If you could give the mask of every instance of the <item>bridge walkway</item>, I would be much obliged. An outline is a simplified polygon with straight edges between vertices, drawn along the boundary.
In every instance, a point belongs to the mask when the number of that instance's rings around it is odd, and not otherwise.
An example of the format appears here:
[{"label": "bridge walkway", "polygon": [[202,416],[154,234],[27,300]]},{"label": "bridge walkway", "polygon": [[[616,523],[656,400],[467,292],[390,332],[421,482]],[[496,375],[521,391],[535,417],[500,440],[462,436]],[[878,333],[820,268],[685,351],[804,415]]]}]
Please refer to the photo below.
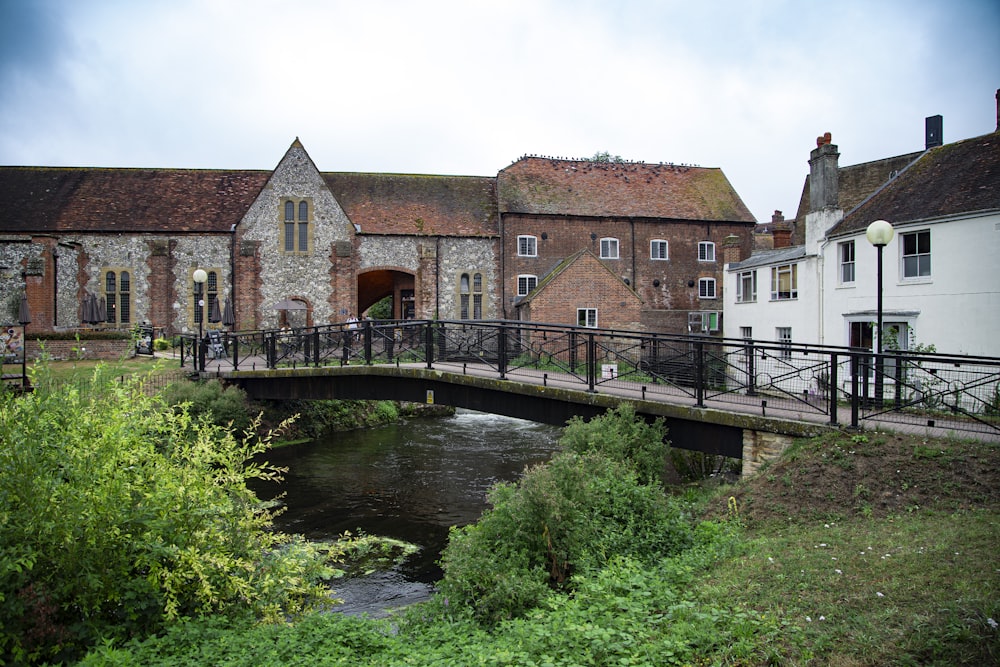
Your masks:
[{"label": "bridge walkway", "polygon": [[[819,427],[847,429],[852,422],[851,406],[846,405],[837,407],[837,424],[832,424],[824,400],[817,397],[792,398],[770,394],[739,401],[727,400],[732,395],[704,396],[701,406],[688,389],[664,383],[645,383],[616,378],[608,378],[597,381],[594,392],[630,401],[648,401],[684,408],[693,413],[704,412],[709,422],[708,412],[717,412],[809,424]],[[966,420],[937,416],[922,423],[893,412],[866,416],[863,422],[865,430],[884,431],[939,438],[963,438],[991,442],[1000,442],[1000,432],[968,429]],[[519,368],[506,374],[505,381],[577,392],[588,392],[588,384],[577,375],[527,368]],[[447,382],[448,375],[498,380],[497,369],[487,364],[449,361],[434,361],[431,369]],[[324,368],[365,368],[365,365],[342,365],[285,367],[277,371],[268,370],[265,356],[241,358],[238,372],[294,374],[297,370],[313,373]],[[203,377],[228,377],[236,370],[227,358],[206,360]],[[420,369],[427,368],[424,362],[390,364],[397,368]]]}]

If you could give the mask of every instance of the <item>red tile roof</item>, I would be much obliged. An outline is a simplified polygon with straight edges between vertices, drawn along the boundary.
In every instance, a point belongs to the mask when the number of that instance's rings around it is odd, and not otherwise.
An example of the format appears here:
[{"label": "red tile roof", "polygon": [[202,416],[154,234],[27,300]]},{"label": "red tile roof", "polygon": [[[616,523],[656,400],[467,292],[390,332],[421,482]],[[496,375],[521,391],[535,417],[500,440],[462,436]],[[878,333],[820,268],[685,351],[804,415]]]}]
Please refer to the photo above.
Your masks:
[{"label": "red tile roof", "polygon": [[352,222],[360,227],[362,234],[413,234],[477,236],[495,236],[499,233],[495,193],[495,178],[488,177],[353,173],[322,173],[326,183]]},{"label": "red tile roof", "polygon": [[610,217],[633,217],[736,222],[755,222],[754,218],[720,169],[677,165],[607,162],[536,157],[524,157],[500,172],[497,178],[500,212],[505,213]]},{"label": "red tile roof", "polygon": [[243,171],[147,169],[4,167],[0,171],[0,232],[143,232],[166,233],[201,232],[228,232],[232,224],[240,221],[271,175],[270,171]]}]

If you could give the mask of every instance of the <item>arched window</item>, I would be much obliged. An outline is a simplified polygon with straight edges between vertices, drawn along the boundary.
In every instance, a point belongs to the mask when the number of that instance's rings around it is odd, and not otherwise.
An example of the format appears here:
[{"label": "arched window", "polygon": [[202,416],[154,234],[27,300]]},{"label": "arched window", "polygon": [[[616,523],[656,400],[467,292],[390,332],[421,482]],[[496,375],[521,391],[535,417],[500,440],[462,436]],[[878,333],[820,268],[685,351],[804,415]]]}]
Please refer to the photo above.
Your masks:
[{"label": "arched window", "polygon": [[483,278],[481,273],[477,272],[471,275],[471,282],[469,273],[461,274],[459,282],[459,319],[465,320],[470,318],[477,320],[482,319],[483,311]]},{"label": "arched window", "polygon": [[201,298],[205,303],[199,306],[199,286],[191,278],[192,292],[192,302],[193,306],[192,319],[194,325],[201,323],[207,323],[211,321],[210,315],[212,311],[213,304],[217,303],[219,298],[218,287],[218,270],[211,269],[206,271],[207,275],[207,279],[204,285],[204,292]]}]

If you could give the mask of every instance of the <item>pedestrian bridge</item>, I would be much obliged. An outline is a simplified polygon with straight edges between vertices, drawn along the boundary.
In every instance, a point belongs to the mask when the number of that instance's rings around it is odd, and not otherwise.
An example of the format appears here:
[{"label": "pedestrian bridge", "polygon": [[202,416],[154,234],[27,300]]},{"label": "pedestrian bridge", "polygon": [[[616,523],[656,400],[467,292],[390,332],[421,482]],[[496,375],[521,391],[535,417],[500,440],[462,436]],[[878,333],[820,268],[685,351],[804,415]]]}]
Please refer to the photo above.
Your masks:
[{"label": "pedestrian bridge", "polygon": [[634,402],[638,414],[665,419],[673,446],[743,459],[746,466],[791,438],[835,428],[895,430],[1000,441],[1000,359],[939,354],[895,352],[878,355],[859,349],[697,336],[677,336],[508,321],[410,321],[365,321],[353,329],[347,323],[287,331],[274,330],[224,333],[201,345],[191,338],[182,349],[182,363],[241,387],[252,397],[263,399],[384,399],[445,404],[560,425],[576,414],[588,419],[624,401]]}]

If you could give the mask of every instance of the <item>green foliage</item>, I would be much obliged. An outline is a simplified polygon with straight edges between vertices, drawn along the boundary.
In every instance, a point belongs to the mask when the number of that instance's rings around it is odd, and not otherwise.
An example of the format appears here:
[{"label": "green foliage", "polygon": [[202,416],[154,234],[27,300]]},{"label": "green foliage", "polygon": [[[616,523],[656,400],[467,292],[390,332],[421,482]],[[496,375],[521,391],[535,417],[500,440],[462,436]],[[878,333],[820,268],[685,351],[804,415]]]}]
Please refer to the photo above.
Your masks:
[{"label": "green foliage", "polygon": [[247,479],[275,479],[280,471],[252,458],[267,450],[268,439],[236,440],[231,431],[194,416],[186,406],[171,411],[159,398],[147,395],[141,376],[117,383],[104,366],[97,366],[88,385],[57,385],[45,381],[46,367],[42,363],[35,393],[17,397],[0,395],[0,547],[0,662],[23,664],[69,660],[102,638],[122,639],[156,632],[179,618],[216,614],[277,620],[327,602],[326,591],[315,582],[331,573],[324,549],[270,531],[271,516],[246,486]]},{"label": "green foliage", "polygon": [[247,407],[245,394],[239,387],[226,387],[217,380],[213,379],[205,382],[177,382],[170,385],[162,392],[163,399],[179,413],[185,411],[195,418],[205,417],[215,424],[221,426],[229,426],[238,433],[245,431],[250,424],[250,416]]},{"label": "green foliage", "polygon": [[391,296],[386,296],[368,308],[367,315],[374,320],[387,320],[392,319],[392,306],[393,304]]},{"label": "green foliage", "polygon": [[650,483],[662,480],[669,443],[666,439],[666,429],[661,418],[650,424],[636,417],[634,405],[622,402],[618,407],[588,422],[576,416],[568,422],[559,443],[564,449],[582,454],[590,452],[598,452],[613,460],[629,463],[643,483]]},{"label": "green foliage", "polygon": [[561,442],[571,445],[547,464],[527,470],[519,484],[499,484],[488,494],[491,507],[475,525],[454,529],[441,560],[445,575],[439,586],[440,595],[456,604],[469,607],[477,620],[490,624],[519,616],[538,605],[551,588],[564,589],[572,584],[569,577],[598,571],[614,558],[624,555],[648,564],[682,549],[691,542],[691,528],[678,501],[667,498],[657,480],[663,466],[662,425],[649,425],[635,419],[632,407],[626,406],[587,423],[579,421],[570,424]]},{"label": "green foliage", "polygon": [[279,422],[297,414],[294,436],[298,438],[317,439],[331,433],[392,423],[400,419],[400,409],[398,403],[391,401],[335,400],[283,400],[262,403],[266,419],[273,422]]},{"label": "green foliage", "polygon": [[161,337],[153,340],[153,347],[155,351],[163,351],[167,350],[171,348],[171,342],[165,338]]},{"label": "green foliage", "polygon": [[590,161],[600,163],[613,163],[620,164],[626,162],[621,156],[617,155],[612,156],[608,151],[598,151],[590,159]]}]

